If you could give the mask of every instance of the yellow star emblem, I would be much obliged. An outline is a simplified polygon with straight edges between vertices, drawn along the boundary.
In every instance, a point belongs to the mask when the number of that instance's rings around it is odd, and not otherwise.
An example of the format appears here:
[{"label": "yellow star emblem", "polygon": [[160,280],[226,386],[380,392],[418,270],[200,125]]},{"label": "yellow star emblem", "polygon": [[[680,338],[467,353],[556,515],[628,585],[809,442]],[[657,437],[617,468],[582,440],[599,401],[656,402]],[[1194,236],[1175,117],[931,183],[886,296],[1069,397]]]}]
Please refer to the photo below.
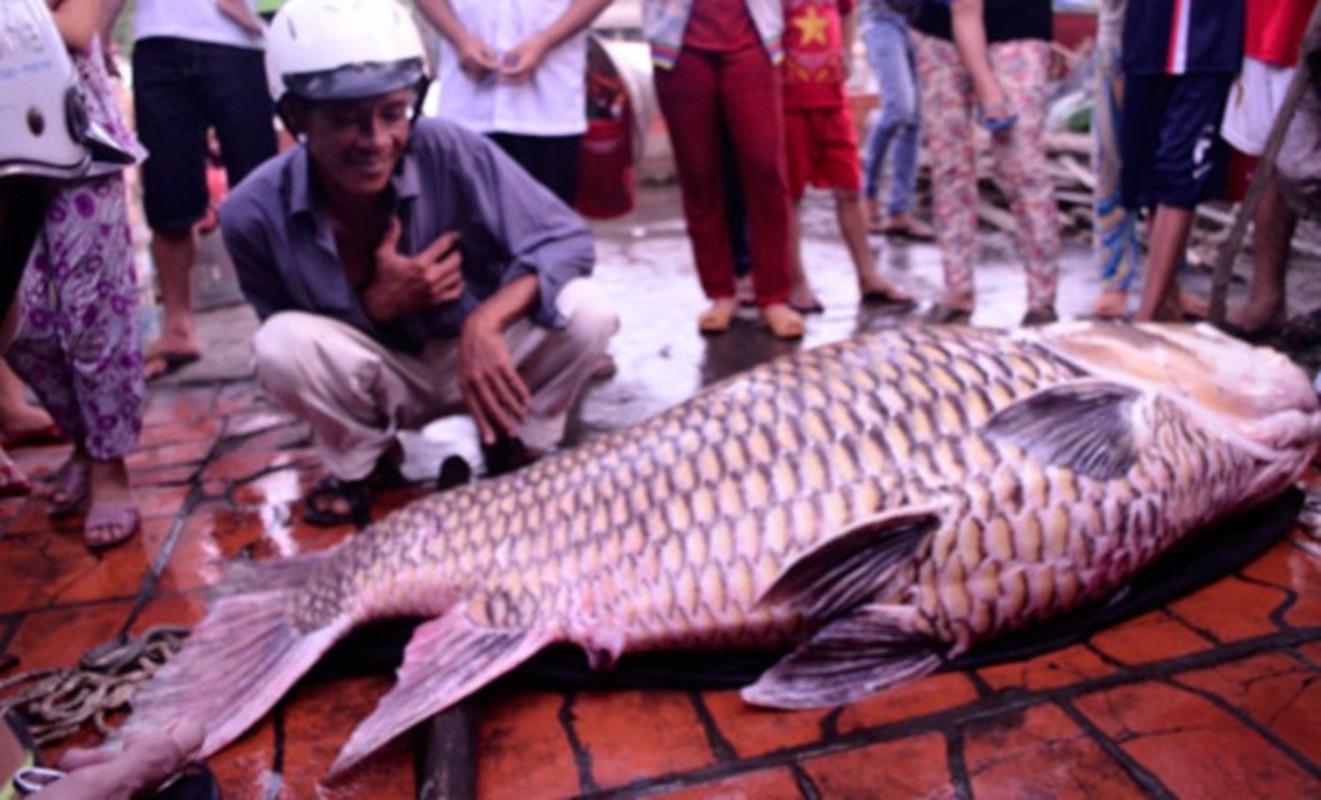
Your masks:
[{"label": "yellow star emblem", "polygon": [[805,46],[818,42],[822,45],[828,45],[827,31],[830,24],[830,19],[819,13],[815,6],[808,6],[806,13],[793,20],[793,24],[800,29],[800,43]]}]

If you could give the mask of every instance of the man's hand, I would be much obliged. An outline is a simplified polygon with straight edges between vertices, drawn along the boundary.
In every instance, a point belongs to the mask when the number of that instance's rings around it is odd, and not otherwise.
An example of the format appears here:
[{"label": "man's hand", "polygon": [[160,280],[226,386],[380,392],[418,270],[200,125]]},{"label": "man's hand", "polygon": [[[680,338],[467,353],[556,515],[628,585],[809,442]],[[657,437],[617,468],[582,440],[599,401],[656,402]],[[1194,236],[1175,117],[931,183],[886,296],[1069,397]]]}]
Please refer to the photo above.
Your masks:
[{"label": "man's hand", "polygon": [[521,84],[530,80],[544,59],[549,49],[546,40],[539,34],[531,37],[506,52],[501,60],[499,78],[500,82],[508,84]]},{"label": "man's hand", "polygon": [[500,69],[495,50],[483,40],[475,36],[470,35],[463,38],[457,45],[457,52],[460,69],[475,83],[481,83],[494,75]]},{"label": "man's hand", "polygon": [[518,436],[518,427],[526,418],[531,398],[530,392],[515,367],[499,326],[490,321],[480,308],[466,319],[460,335],[460,385],[465,404],[478,427],[483,445],[493,444],[499,435]]},{"label": "man's hand", "polygon": [[375,271],[371,281],[362,293],[362,302],[367,315],[376,323],[388,323],[408,314],[459,299],[464,289],[461,267],[462,257],[456,246],[458,239],[457,231],[444,233],[426,248],[414,256],[403,255],[397,250],[402,227],[397,218],[392,218],[375,254]]}]

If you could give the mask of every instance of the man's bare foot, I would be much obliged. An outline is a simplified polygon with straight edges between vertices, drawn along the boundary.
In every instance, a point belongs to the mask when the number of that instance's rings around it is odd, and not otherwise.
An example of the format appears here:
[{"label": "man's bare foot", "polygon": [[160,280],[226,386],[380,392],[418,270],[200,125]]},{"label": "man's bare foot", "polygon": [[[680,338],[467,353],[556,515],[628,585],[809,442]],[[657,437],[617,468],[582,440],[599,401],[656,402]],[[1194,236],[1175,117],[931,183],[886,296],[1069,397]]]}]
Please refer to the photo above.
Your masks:
[{"label": "man's bare foot", "polygon": [[763,308],[761,312],[763,320],[776,338],[785,339],[794,339],[801,338],[805,332],[805,326],[802,316],[795,311],[786,304],[773,304]]},{"label": "man's bare foot", "polygon": [[1095,317],[1108,320],[1121,319],[1127,312],[1127,294],[1120,290],[1105,290],[1094,301],[1092,309]]},{"label": "man's bare foot", "polygon": [[729,330],[733,316],[737,306],[737,301],[733,298],[719,298],[714,301],[710,308],[700,314],[698,320],[699,331],[705,334],[722,333]]},{"label": "man's bare foot", "polygon": [[1283,301],[1258,303],[1249,298],[1248,302],[1240,308],[1230,312],[1227,316],[1227,323],[1249,335],[1260,335],[1276,331],[1283,327],[1287,321],[1287,312]]}]

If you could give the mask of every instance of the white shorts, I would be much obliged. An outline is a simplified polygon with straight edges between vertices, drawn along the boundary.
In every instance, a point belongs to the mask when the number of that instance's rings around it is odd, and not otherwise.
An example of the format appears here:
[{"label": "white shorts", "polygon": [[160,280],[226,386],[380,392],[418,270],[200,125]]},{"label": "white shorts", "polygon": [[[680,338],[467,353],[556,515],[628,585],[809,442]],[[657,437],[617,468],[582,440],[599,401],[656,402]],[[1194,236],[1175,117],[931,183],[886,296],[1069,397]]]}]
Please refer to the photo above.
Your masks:
[{"label": "white shorts", "polygon": [[1221,134],[1236,150],[1257,157],[1262,153],[1275,118],[1286,95],[1295,67],[1274,65],[1246,56],[1241,72],[1231,88],[1222,123]]}]

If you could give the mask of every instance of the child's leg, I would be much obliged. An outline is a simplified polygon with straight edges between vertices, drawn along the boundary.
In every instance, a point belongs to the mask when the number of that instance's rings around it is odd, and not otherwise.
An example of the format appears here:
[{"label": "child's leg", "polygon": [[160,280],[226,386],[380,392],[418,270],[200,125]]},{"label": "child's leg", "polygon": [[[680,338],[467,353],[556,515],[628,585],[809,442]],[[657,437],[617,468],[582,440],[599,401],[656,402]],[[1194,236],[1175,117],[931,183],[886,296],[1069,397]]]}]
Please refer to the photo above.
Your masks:
[{"label": "child's leg", "polygon": [[1015,109],[993,70],[988,53],[988,46],[983,13],[983,0],[951,0],[950,7],[953,38],[961,60],[971,79],[974,91],[981,109],[981,118],[984,125],[993,132],[1010,127],[1016,120]]},{"label": "child's leg", "polygon": [[876,253],[871,250],[867,237],[867,225],[859,192],[846,190],[835,190],[834,199],[838,226],[849,252],[855,271],[860,297],[865,301],[883,300],[897,302],[911,301],[911,296],[879,275],[876,268]]},{"label": "child's leg", "polygon": [[46,411],[27,402],[23,385],[20,379],[4,361],[0,359],[0,430],[3,430],[5,439],[11,441],[23,438],[23,434],[30,434],[48,429],[53,425],[52,419]]},{"label": "child's leg", "polygon": [[1193,218],[1193,210],[1165,205],[1159,205],[1151,225],[1148,270],[1139,306],[1135,318],[1139,321],[1156,321],[1175,322],[1182,320],[1182,309],[1179,302],[1177,272],[1184,256]]}]

